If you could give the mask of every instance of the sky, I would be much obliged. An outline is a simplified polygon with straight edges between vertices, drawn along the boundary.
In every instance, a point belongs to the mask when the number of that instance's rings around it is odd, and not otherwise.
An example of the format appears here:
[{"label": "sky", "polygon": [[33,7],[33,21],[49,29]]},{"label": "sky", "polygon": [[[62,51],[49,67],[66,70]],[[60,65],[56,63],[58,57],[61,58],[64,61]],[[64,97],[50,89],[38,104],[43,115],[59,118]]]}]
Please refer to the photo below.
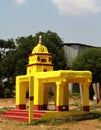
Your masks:
[{"label": "sky", "polygon": [[101,0],[0,0],[0,39],[4,39],[6,40],[11,38],[15,39],[22,36],[26,37],[27,36],[31,35],[36,36],[34,35],[40,31],[45,32],[49,30],[53,31],[51,32],[56,32],[64,42],[65,43],[79,43],[86,44],[88,45],[101,47]]}]

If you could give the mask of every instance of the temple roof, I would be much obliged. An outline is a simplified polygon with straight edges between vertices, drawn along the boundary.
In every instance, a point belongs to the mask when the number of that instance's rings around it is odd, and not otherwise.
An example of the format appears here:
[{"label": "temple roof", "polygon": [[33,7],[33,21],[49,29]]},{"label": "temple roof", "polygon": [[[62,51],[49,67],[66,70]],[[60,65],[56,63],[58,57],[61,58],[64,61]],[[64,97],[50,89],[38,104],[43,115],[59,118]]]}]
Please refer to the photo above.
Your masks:
[{"label": "temple roof", "polygon": [[42,43],[41,38],[42,40],[42,36],[39,36],[39,44],[38,42],[37,47],[36,45],[32,51],[32,55],[34,53],[49,53],[47,47],[45,47]]}]

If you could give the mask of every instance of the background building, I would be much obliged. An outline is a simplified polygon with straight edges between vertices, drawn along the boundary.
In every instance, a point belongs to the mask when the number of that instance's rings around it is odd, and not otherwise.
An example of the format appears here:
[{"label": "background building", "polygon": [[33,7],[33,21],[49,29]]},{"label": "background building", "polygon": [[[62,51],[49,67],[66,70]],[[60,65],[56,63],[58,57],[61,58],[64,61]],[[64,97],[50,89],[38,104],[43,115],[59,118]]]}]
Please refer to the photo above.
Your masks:
[{"label": "background building", "polygon": [[75,43],[64,43],[63,46],[64,51],[65,55],[67,68],[69,68],[72,60],[76,58],[76,56],[77,56],[83,52],[87,49],[95,46],[85,45],[87,44]]}]

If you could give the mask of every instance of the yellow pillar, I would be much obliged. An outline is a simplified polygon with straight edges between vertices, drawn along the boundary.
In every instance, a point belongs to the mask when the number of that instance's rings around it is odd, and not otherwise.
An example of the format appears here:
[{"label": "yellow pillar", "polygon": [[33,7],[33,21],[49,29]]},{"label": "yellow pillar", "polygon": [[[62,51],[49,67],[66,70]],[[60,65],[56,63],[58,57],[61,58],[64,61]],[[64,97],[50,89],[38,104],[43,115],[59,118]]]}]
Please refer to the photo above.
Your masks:
[{"label": "yellow pillar", "polygon": [[33,121],[33,114],[34,116],[33,109],[33,105],[34,97],[33,93],[34,87],[34,78],[35,77],[31,76],[29,78],[29,123]]},{"label": "yellow pillar", "polygon": [[64,87],[63,85],[64,91],[63,103],[64,105],[64,110],[67,110],[68,112],[69,108],[69,96],[68,83],[64,83]]},{"label": "yellow pillar", "polygon": [[20,81],[20,77],[17,77],[16,80],[16,109],[26,109],[26,85],[24,88],[25,83],[24,85],[24,81],[22,82]]},{"label": "yellow pillar", "polygon": [[88,82],[84,82],[83,85],[83,109],[84,111],[88,111],[89,113],[89,83]]},{"label": "yellow pillar", "polygon": [[34,109],[37,110],[43,110],[44,108],[44,84],[40,82],[40,81],[36,79],[34,85],[35,83],[34,87],[35,85],[34,89],[35,87],[34,92]]},{"label": "yellow pillar", "polygon": [[64,90],[61,82],[56,82],[56,86],[57,84],[56,89],[57,89],[56,92],[57,92],[56,97],[56,111],[63,111],[63,104]]},{"label": "yellow pillar", "polygon": [[19,79],[20,78],[16,77],[16,108],[19,109],[19,107],[18,107],[20,103],[20,98],[19,100],[20,97],[20,92],[19,91],[20,87],[19,89],[20,84]]}]

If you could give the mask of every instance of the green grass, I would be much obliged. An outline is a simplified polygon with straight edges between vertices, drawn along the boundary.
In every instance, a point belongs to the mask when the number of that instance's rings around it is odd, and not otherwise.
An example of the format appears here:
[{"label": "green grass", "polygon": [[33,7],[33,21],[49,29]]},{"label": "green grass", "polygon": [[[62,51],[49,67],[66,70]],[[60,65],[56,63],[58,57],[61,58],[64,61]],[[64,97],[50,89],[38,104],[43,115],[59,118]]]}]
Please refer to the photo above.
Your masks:
[{"label": "green grass", "polygon": [[72,93],[68,96],[70,96],[70,98],[76,97],[80,98],[80,93]]},{"label": "green grass", "polygon": [[89,113],[91,114],[95,117],[94,118],[99,120],[100,122],[101,120],[101,112],[96,110]]},{"label": "green grass", "polygon": [[97,126],[98,129],[100,130],[101,128],[101,126]]},{"label": "green grass", "polygon": [[70,121],[67,122],[71,124],[75,124],[79,121],[74,120],[70,120]]},{"label": "green grass", "polygon": [[4,108],[0,108],[0,115],[4,113],[5,111],[10,110],[15,108],[12,107],[2,107]]},{"label": "green grass", "polygon": [[63,118],[58,118],[54,119],[55,118],[51,119],[46,119],[42,120],[44,119],[36,120],[32,120],[34,121],[30,123],[26,123],[26,125],[35,125],[33,126],[37,125],[41,125],[39,124],[50,126],[58,126],[63,124],[67,122],[73,124],[77,123],[78,121],[72,119],[72,120],[65,121]]},{"label": "green grass", "polygon": [[52,120],[51,125],[53,125],[57,126],[63,124],[65,122],[62,120]]},{"label": "green grass", "polygon": [[41,125],[39,124],[47,125],[51,124],[51,120],[53,119],[49,119],[43,120],[44,119],[40,119],[38,120],[33,120],[33,122],[29,123],[26,124],[29,125]]},{"label": "green grass", "polygon": [[75,102],[70,105],[74,106],[80,106],[80,103],[79,102]]}]

